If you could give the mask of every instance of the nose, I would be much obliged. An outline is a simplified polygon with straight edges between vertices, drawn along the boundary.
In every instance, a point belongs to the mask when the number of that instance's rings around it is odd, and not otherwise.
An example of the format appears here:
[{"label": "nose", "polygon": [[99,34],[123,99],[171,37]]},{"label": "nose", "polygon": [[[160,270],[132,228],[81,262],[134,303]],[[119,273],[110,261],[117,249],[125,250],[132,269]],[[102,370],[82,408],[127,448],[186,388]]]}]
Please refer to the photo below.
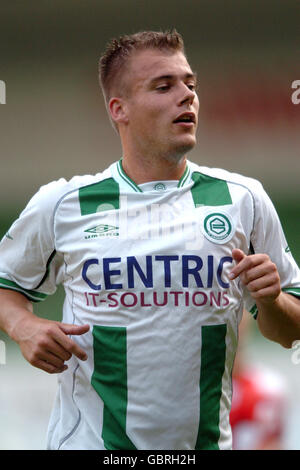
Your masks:
[{"label": "nose", "polygon": [[186,84],[182,84],[182,90],[180,100],[180,105],[187,104],[191,105],[194,101],[196,96],[196,91],[189,88]]}]

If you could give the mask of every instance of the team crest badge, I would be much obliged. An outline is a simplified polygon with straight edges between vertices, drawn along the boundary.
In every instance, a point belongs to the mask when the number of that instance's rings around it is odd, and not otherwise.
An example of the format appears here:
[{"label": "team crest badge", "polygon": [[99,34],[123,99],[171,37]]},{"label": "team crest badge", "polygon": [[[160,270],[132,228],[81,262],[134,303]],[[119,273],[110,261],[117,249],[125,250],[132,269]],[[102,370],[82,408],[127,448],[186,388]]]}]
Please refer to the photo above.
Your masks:
[{"label": "team crest badge", "polygon": [[203,218],[202,229],[204,235],[208,240],[218,244],[222,244],[226,243],[233,237],[235,230],[234,223],[232,217],[228,214],[221,212],[211,212],[205,214]]}]

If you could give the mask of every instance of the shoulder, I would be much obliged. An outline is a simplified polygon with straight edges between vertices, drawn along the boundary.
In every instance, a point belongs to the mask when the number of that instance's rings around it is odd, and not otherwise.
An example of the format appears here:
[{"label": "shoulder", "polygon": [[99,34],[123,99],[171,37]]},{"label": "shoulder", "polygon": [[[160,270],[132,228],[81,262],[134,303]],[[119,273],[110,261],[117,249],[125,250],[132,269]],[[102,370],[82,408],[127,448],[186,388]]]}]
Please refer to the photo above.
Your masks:
[{"label": "shoulder", "polygon": [[36,207],[49,213],[53,212],[62,200],[69,194],[80,189],[98,182],[109,177],[110,173],[109,168],[103,172],[92,175],[78,175],[74,176],[68,180],[64,178],[57,179],[41,186],[31,199],[29,202],[28,207]]},{"label": "shoulder", "polygon": [[204,166],[199,165],[189,161],[189,165],[192,173],[197,172],[207,176],[213,178],[225,181],[226,183],[246,188],[250,192],[255,194],[257,191],[264,192],[262,183],[258,180],[254,178],[250,177],[234,172],[229,171],[221,168],[215,168]]},{"label": "shoulder", "polygon": [[262,183],[257,179],[234,172],[219,168],[212,168],[191,163],[189,166],[193,177],[193,173],[200,173],[208,178],[210,178],[225,182],[229,190],[233,200],[241,201],[244,196],[248,197],[255,211],[264,210],[264,208],[271,209],[273,210],[273,204]]}]

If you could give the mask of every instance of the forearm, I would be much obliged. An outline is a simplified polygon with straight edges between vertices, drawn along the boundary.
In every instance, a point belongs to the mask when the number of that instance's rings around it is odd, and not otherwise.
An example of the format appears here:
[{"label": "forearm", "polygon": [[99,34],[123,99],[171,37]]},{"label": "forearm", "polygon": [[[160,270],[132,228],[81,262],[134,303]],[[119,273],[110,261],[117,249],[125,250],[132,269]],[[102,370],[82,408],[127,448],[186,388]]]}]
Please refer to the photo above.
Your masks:
[{"label": "forearm", "polygon": [[291,295],[281,292],[273,304],[267,304],[262,301],[258,300],[256,302],[258,310],[258,316],[257,318],[258,326],[261,332],[265,337],[282,345],[283,347],[288,348],[292,347],[293,341],[300,339],[300,300]]},{"label": "forearm", "polygon": [[266,338],[279,343],[284,347],[288,348],[292,347],[293,342],[300,339],[300,299],[283,292],[281,288],[281,282],[277,267],[271,260],[267,254],[261,253],[251,255],[247,255],[242,251],[238,249],[233,249],[232,254],[236,264],[229,274],[229,278],[233,280],[239,277],[242,283],[248,290],[256,304],[258,311],[258,315],[257,319],[259,328],[261,332]]},{"label": "forearm", "polygon": [[24,320],[24,318],[33,316],[33,307],[31,302],[23,295],[18,292],[6,289],[0,289],[0,328],[10,336],[14,341],[18,340],[16,332],[18,331],[17,325]]},{"label": "forearm", "polygon": [[4,331],[15,341],[19,344],[22,353],[25,358],[32,365],[50,373],[59,373],[64,371],[67,367],[64,362],[69,360],[73,354],[81,360],[86,360],[87,357],[85,351],[74,342],[68,335],[81,335],[85,333],[89,330],[89,325],[72,325],[40,318],[33,313],[32,303],[26,299],[27,298],[18,292],[2,289],[0,289],[0,328]]}]

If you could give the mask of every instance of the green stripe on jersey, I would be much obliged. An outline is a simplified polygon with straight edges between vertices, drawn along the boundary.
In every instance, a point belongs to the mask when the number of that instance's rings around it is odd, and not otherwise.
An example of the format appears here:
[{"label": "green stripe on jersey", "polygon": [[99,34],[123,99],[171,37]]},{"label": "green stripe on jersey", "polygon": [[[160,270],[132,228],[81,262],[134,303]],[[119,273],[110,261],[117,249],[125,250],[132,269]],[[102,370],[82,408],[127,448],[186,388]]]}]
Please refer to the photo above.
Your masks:
[{"label": "green stripe on jersey", "polygon": [[119,184],[112,178],[108,178],[104,180],[84,187],[79,189],[79,198],[81,213],[81,215],[86,215],[104,211],[109,210],[119,209]]},{"label": "green stripe on jersey", "polygon": [[284,291],[286,293],[293,295],[297,297],[300,297],[300,288],[295,287],[292,287],[288,288],[283,288],[282,291]]},{"label": "green stripe on jersey", "polygon": [[185,170],[182,176],[178,182],[178,183],[177,187],[180,188],[178,187],[183,187],[189,176],[190,172],[189,168],[188,167],[187,165],[185,169]]},{"label": "green stripe on jersey", "polygon": [[226,181],[211,177],[203,174],[199,172],[193,172],[192,177],[194,184],[191,190],[195,206],[216,206],[227,205],[232,204],[232,201],[228,186]]},{"label": "green stripe on jersey", "polygon": [[220,433],[219,424],[220,402],[222,391],[222,379],[225,368],[226,347],[225,340],[227,328],[226,324],[202,326],[201,331],[202,336],[201,359],[200,384],[200,416],[198,433],[195,450],[217,450]]},{"label": "green stripe on jersey", "polygon": [[125,327],[93,326],[93,333],[94,359],[94,370],[91,381],[92,385],[104,403],[102,436],[106,450],[137,450],[126,434],[126,425],[127,403],[128,394],[127,387],[127,336]]},{"label": "green stripe on jersey", "polygon": [[[282,288],[282,291],[286,293],[297,297],[300,298],[300,288],[295,287],[292,287],[288,288]],[[257,319],[258,313],[258,309],[255,303],[252,308],[251,307],[250,312],[254,319]]]},{"label": "green stripe on jersey", "polygon": [[14,282],[3,278],[0,278],[0,287],[20,292],[21,293],[26,296],[29,300],[35,302],[39,302],[43,300],[47,297],[47,294],[40,293],[33,290],[29,290],[25,289]]},{"label": "green stripe on jersey", "polygon": [[119,160],[117,164],[117,168],[119,175],[134,191],[139,192],[143,192],[139,186],[126,174],[123,168],[122,161],[123,160]]},{"label": "green stripe on jersey", "polygon": [[258,310],[256,304],[254,304],[250,310],[249,313],[250,311],[250,313],[253,317],[255,319],[257,318]]}]

